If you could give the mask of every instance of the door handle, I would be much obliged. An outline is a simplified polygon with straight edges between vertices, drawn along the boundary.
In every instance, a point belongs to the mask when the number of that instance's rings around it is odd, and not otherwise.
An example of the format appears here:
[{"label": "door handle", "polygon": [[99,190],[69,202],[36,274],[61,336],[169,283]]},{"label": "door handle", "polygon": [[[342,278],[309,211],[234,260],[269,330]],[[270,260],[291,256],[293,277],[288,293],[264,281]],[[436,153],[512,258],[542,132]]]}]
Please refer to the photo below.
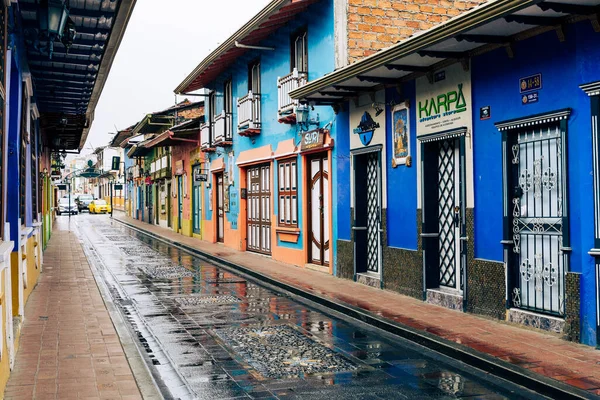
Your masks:
[{"label": "door handle", "polygon": [[352,230],[358,231],[367,230],[367,227],[358,227],[354,226],[356,227],[352,227]]},{"label": "door handle", "polygon": [[464,241],[468,241],[469,239],[469,237],[467,236],[463,236],[465,237],[460,237],[459,240]]}]

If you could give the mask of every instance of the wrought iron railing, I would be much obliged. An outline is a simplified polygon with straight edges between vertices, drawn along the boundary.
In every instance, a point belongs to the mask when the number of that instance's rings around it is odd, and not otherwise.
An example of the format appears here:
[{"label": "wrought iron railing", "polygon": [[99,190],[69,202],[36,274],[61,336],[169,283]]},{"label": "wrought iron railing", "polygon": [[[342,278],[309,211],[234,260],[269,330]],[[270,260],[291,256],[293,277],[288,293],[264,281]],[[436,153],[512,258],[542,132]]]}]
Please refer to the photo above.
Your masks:
[{"label": "wrought iron railing", "polygon": [[281,78],[278,78],[278,113],[280,118],[295,113],[295,110],[298,105],[298,101],[291,98],[289,94],[292,91],[306,84],[307,82],[307,73],[303,72],[299,72],[295,67],[293,72]]},{"label": "wrought iron railing", "polygon": [[247,136],[254,135],[260,133],[261,123],[261,109],[260,94],[250,91],[247,95],[240,98],[237,103],[238,111],[238,134]]},{"label": "wrought iron railing", "polygon": [[216,145],[223,144],[232,144],[233,139],[232,132],[232,115],[223,111],[222,113],[216,116],[213,124],[214,128],[214,141]]}]

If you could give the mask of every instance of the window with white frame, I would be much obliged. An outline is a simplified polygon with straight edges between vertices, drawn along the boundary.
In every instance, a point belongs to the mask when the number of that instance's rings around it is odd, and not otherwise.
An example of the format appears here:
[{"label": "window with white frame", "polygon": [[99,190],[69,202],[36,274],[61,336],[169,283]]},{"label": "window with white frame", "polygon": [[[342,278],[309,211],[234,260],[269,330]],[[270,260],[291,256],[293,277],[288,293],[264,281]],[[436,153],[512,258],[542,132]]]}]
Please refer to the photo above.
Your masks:
[{"label": "window with white frame", "polygon": [[297,209],[298,205],[297,196],[297,158],[283,160],[278,162],[278,181],[279,215],[279,226],[297,227]]}]

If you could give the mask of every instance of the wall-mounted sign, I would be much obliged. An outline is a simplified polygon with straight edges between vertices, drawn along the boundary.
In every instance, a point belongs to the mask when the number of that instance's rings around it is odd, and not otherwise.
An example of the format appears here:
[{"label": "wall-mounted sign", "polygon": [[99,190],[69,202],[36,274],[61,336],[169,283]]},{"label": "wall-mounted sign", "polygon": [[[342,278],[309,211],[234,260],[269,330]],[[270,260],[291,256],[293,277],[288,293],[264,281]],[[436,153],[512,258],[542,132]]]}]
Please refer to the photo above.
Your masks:
[{"label": "wall-mounted sign", "polygon": [[55,186],[57,187],[57,189],[62,191],[67,190],[67,185],[65,184],[59,184]]},{"label": "wall-mounted sign", "polygon": [[425,135],[462,127],[472,128],[472,121],[471,80],[469,71],[465,71],[459,63],[445,68],[445,80],[438,82],[430,83],[426,76],[417,79],[417,136]]},{"label": "wall-mounted sign", "polygon": [[392,167],[406,164],[406,159],[410,153],[410,137],[409,114],[409,110],[405,102],[394,107],[392,112],[393,134],[393,148]]},{"label": "wall-mounted sign", "polygon": [[146,177],[145,179],[145,183],[146,185],[150,185],[152,184],[152,180],[151,177]]},{"label": "wall-mounted sign", "polygon": [[538,102],[539,99],[538,92],[532,92],[534,93],[523,94],[521,100],[523,105],[534,103]]},{"label": "wall-mounted sign", "polygon": [[208,179],[208,174],[206,173],[202,173],[202,170],[199,168],[195,168],[193,174],[193,180],[194,186],[198,186],[201,182],[206,182]]},{"label": "wall-mounted sign", "polygon": [[369,112],[365,111],[362,116],[360,121],[358,125],[354,130],[354,134],[360,135],[359,136],[362,144],[365,146],[369,145],[373,137],[375,130],[380,127],[380,124],[374,120]]},{"label": "wall-mounted sign", "polygon": [[443,71],[439,71],[434,74],[434,82],[439,82],[445,80],[445,70],[441,70]]},{"label": "wall-mounted sign", "polygon": [[301,152],[319,149],[323,147],[324,143],[324,135],[322,130],[317,129],[312,131],[303,132],[302,136],[301,147]]},{"label": "wall-mounted sign", "polygon": [[184,169],[183,160],[177,160],[175,164],[175,173],[173,173],[177,176],[185,174],[184,173]]},{"label": "wall-mounted sign", "polygon": [[123,185],[121,184],[115,184],[114,186],[114,190],[123,190]]},{"label": "wall-mounted sign", "polygon": [[486,120],[491,118],[491,107],[489,106],[485,106],[480,108],[480,120]]},{"label": "wall-mounted sign", "polygon": [[536,90],[540,90],[542,87],[542,73],[537,74],[522,78],[520,78],[519,82],[520,94],[527,92]]}]

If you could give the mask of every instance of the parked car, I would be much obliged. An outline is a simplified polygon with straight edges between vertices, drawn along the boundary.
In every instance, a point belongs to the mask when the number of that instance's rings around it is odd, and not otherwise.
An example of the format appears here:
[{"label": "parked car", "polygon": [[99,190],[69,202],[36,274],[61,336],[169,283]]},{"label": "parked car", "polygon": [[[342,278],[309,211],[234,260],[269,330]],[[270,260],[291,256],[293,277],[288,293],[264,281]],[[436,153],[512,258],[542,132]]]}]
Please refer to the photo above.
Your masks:
[{"label": "parked car", "polygon": [[76,215],[78,214],[78,210],[77,205],[74,198],[64,197],[58,201],[57,215],[60,215],[64,213],[74,214]]},{"label": "parked car", "polygon": [[101,213],[110,213],[111,211],[111,206],[104,200],[93,200],[89,205],[89,212],[94,214]]},{"label": "parked car", "polygon": [[90,203],[94,200],[93,196],[89,194],[80,194],[77,198],[76,203],[77,201],[78,211],[80,212],[84,210],[88,210],[89,212],[89,207]]}]

